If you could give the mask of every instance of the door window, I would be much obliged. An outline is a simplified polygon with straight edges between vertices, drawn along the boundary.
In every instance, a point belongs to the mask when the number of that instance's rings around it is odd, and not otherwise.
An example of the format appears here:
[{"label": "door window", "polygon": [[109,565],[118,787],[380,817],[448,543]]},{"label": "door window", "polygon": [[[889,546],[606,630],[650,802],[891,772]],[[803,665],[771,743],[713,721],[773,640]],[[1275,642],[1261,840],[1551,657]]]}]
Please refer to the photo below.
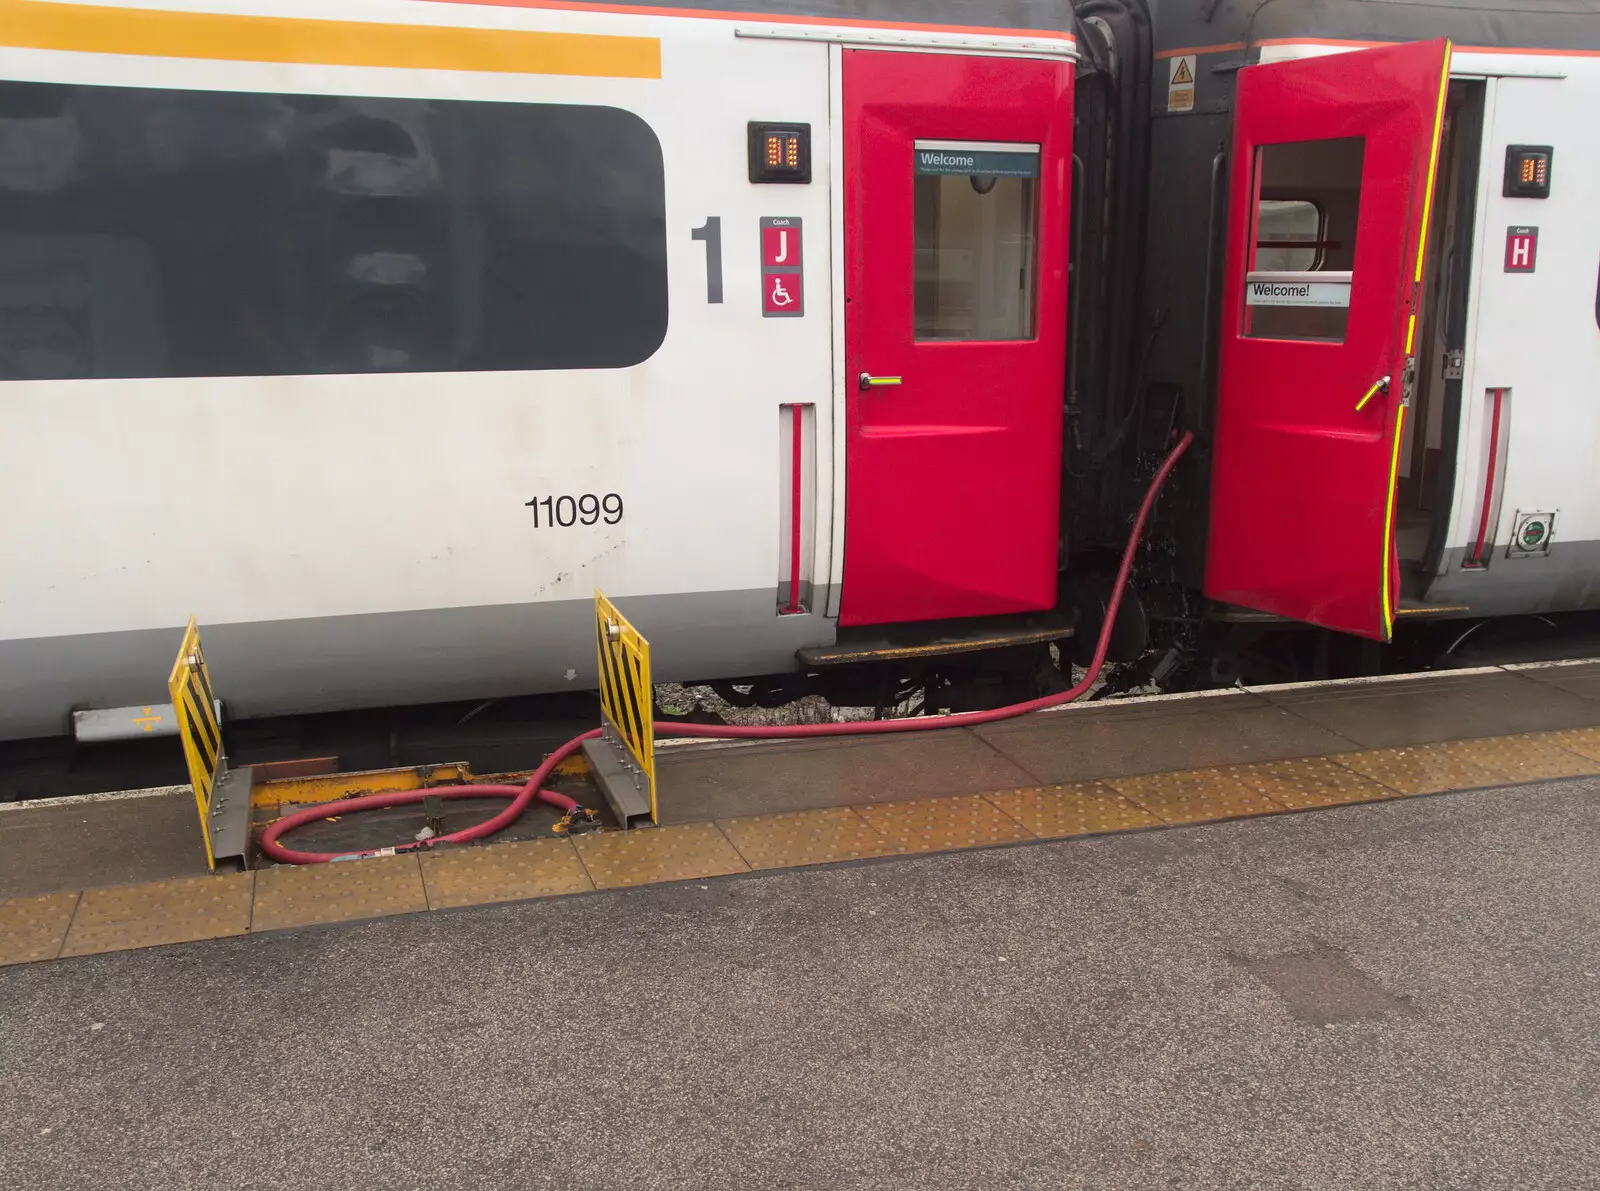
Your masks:
[{"label": "door window", "polygon": [[1314,201],[1302,199],[1264,199],[1259,202],[1256,235],[1257,239],[1255,269],[1259,271],[1299,271],[1316,270],[1322,259],[1321,246],[1324,216],[1320,205]]},{"label": "door window", "polygon": [[1365,144],[1362,136],[1264,145],[1256,150],[1254,207],[1244,299],[1243,333],[1246,337],[1342,343],[1347,331]]},{"label": "door window", "polygon": [[1036,224],[1039,146],[1023,144],[919,141],[915,143],[914,213],[915,235],[914,292],[914,336],[917,341],[1014,341],[1034,338]]}]

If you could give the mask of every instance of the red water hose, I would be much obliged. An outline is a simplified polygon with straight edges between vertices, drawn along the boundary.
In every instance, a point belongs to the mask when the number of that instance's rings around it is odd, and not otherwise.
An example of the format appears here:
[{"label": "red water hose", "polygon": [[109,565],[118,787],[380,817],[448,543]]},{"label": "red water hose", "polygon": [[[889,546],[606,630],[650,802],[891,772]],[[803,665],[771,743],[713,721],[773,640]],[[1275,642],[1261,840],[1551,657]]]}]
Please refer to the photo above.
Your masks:
[{"label": "red water hose", "polygon": [[[575,799],[541,787],[562,760],[579,750],[584,740],[600,735],[598,727],[568,741],[551,753],[523,786],[495,785],[450,786],[401,792],[375,794],[308,807],[272,822],[261,835],[261,849],[269,858],[284,864],[312,864],[430,848],[440,843],[461,844],[497,833],[520,817],[535,797],[568,813],[578,808]],[[510,806],[491,818],[459,831],[389,849],[329,853],[300,851],[283,846],[279,837],[298,826],[343,814],[417,803],[431,796],[449,799],[470,798],[511,798]]]},{"label": "red water hose", "polygon": [[[310,807],[277,820],[263,832],[260,846],[268,857],[283,864],[310,864],[431,848],[439,844],[463,844],[495,834],[518,819],[535,797],[569,813],[577,807],[573,799],[541,787],[560,762],[580,749],[583,741],[600,735],[598,727],[569,740],[549,755],[523,786],[471,785],[372,795]],[[1169,475],[1194,440],[1192,432],[1185,432],[1161,465],[1147,489],[1127,539],[1090,666],[1083,678],[1068,691],[994,709],[930,717],[781,726],[733,726],[657,722],[656,733],[664,736],[765,739],[923,731],[995,722],[1071,702],[1092,688],[1102,666],[1138,546],[1154,503]],[[418,803],[431,795],[443,798],[504,797],[513,800],[505,810],[481,823],[456,832],[392,848],[342,853],[303,852],[285,847],[278,840],[290,829],[334,815]]]}]

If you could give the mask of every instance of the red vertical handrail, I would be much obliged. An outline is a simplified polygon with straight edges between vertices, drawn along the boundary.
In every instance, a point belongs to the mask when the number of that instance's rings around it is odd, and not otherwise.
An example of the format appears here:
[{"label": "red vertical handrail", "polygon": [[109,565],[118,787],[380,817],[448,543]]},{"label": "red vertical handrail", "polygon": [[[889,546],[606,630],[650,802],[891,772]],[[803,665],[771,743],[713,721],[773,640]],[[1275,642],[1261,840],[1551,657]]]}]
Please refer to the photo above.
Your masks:
[{"label": "red vertical handrail", "polygon": [[1492,391],[1494,399],[1489,440],[1484,495],[1476,541],[1471,556],[1472,565],[1480,567],[1485,564],[1484,555],[1492,509],[1496,492],[1496,479],[1502,405],[1505,389],[1497,388]]},{"label": "red vertical handrail", "polygon": [[783,614],[794,614],[805,611],[800,601],[800,578],[802,553],[803,495],[802,463],[803,457],[803,405],[795,404],[790,407],[792,411],[791,516],[791,536],[789,594],[789,604],[782,610]]}]

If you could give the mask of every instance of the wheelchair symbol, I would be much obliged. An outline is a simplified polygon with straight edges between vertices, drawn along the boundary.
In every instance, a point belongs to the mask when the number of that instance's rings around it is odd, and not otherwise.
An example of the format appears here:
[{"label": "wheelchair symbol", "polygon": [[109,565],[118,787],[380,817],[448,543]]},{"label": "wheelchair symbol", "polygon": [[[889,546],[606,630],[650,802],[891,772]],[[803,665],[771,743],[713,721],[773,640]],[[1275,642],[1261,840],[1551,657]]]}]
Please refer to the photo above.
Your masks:
[{"label": "wheelchair symbol", "polygon": [[803,313],[803,282],[799,271],[778,273],[767,273],[763,280],[763,314],[768,317],[800,317]]}]

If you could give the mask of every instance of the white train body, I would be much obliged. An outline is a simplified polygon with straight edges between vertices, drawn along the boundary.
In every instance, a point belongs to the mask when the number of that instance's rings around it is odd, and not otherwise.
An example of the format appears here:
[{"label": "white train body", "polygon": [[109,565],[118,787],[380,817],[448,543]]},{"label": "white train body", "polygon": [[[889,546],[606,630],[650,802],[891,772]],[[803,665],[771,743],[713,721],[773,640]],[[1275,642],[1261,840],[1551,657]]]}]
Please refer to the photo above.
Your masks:
[{"label": "white train body", "polygon": [[[656,642],[658,678],[780,671],[793,666],[795,648],[833,640],[842,553],[840,435],[833,415],[841,337],[841,193],[835,94],[841,43],[871,29],[765,20],[407,2],[206,4],[182,2],[151,7],[258,17],[263,37],[314,17],[413,29],[399,56],[440,27],[603,38],[582,52],[601,57],[659,50],[659,78],[584,74],[331,65],[0,47],[0,78],[17,82],[268,95],[351,97],[350,110],[405,129],[421,100],[592,106],[635,114],[659,143],[665,325],[642,359],[617,367],[3,381],[0,385],[0,500],[14,512],[0,538],[0,736],[65,732],[69,708],[159,701],[181,623],[197,615],[229,714],[247,716],[594,686],[593,589],[619,599]],[[152,264],[137,243],[21,241],[0,225],[0,310],[38,300],[37,271],[50,268],[81,310],[108,273],[137,272],[151,286],[147,326],[92,327],[94,351],[161,353],[161,301]],[[40,188],[64,181],[84,133],[64,121],[0,119],[0,177],[35,170]],[[806,318],[763,318],[758,223],[765,216],[802,222]],[[747,121],[763,117],[810,124],[813,185],[754,186],[745,179]],[[364,169],[392,194],[439,185],[425,130],[411,127],[415,157],[341,151],[358,192]],[[804,404],[804,613],[780,616],[789,579],[793,403]],[[691,233],[719,220],[722,302],[708,302],[708,244]],[[924,48],[971,48],[975,36],[926,30],[897,35]],[[187,130],[175,125],[149,142],[181,155]],[[613,328],[585,329],[602,356]]]},{"label": "white train body", "polygon": [[[1470,263],[1469,337],[1463,361],[1462,433],[1447,551],[1441,560],[1428,598],[1469,605],[1478,616],[1600,607],[1600,488],[1594,477],[1600,457],[1600,219],[1600,156],[1585,148],[1600,143],[1592,114],[1600,109],[1600,54],[1539,55],[1461,54],[1462,72],[1483,71],[1486,102],[1474,258]],[[1528,143],[1560,145],[1559,175],[1548,198],[1537,202],[1503,195],[1501,167],[1508,146]],[[1538,228],[1532,272],[1507,271],[1519,248],[1513,228]],[[1507,553],[1532,518],[1548,519],[1550,536],[1539,548]],[[1483,539],[1500,547],[1488,567],[1463,566]],[[1500,437],[1492,470],[1488,449],[1497,393],[1500,407]]]},{"label": "white train body", "polygon": [[[247,717],[594,687],[592,591],[602,589],[653,639],[658,680],[778,673],[849,626],[1040,611],[1055,604],[1065,364],[1074,27],[1071,4],[998,4],[979,27],[969,3],[817,0],[809,14],[419,0],[146,0],[115,10],[46,0],[0,0],[0,508],[0,740],[69,732],[72,710],[159,703],[182,625],[195,615],[229,715]],[[1458,46],[1449,71],[1482,87],[1471,259],[1466,337],[1454,455],[1442,383],[1453,363],[1424,344],[1419,411],[1396,455],[1399,480],[1442,466],[1455,478],[1418,594],[1471,616],[1600,607],[1600,498],[1589,476],[1600,445],[1599,46],[1557,41],[1516,49]],[[1421,39],[1397,5],[1283,6],[1248,24],[1229,8],[1193,54],[1161,30],[1192,6],[1156,4],[1155,101],[1183,114],[1177,61],[1199,75],[1199,115],[1235,72],[1222,59],[1297,60],[1360,48],[1355,38],[1264,36],[1272,21],[1370,20],[1368,41]],[[1374,540],[1365,563],[1369,620],[1355,626],[1236,584],[1227,601],[1384,638],[1395,608]],[[809,183],[754,182],[753,121],[804,131]],[[924,181],[952,172],[990,200],[976,230],[923,227]],[[862,182],[874,135],[917,127],[917,248],[912,252],[911,184]],[[1538,202],[1502,196],[1500,162],[1510,144],[1554,145],[1555,187]],[[1181,222],[1190,257],[1205,234],[1201,172],[1185,177]],[[867,359],[859,321],[873,305],[905,341]],[[1509,228],[1538,226],[1536,270],[1508,273]],[[939,384],[956,405],[916,407],[877,393],[903,371],[917,401]],[[896,72],[930,65],[896,117]],[[851,98],[844,80],[869,56],[878,79]],[[1210,537],[1249,538],[1237,504]],[[959,180],[944,199],[957,223],[974,200]],[[1315,561],[1320,543],[1290,537],[1270,546]],[[1149,231],[1153,261],[1170,248],[1159,213]],[[941,69],[949,73],[950,119],[937,118]],[[894,284],[871,263],[894,242]],[[1382,490],[1361,496],[1381,516]]]}]

